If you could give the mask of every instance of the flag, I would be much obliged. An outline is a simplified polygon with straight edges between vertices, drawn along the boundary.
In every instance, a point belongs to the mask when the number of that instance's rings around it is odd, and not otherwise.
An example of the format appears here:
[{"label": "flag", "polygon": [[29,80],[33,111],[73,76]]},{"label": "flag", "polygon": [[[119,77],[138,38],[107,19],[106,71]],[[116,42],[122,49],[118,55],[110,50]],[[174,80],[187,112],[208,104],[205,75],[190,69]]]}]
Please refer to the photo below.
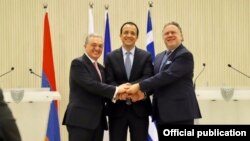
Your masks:
[{"label": "flag", "polygon": [[[47,11],[45,14],[44,23],[44,34],[43,51],[43,55],[42,74],[42,87],[49,87],[51,91],[56,91],[56,85],[54,68],[53,57],[52,47],[50,31],[48,15]],[[46,141],[60,141],[59,121],[58,118],[57,101],[52,101],[50,105],[50,109],[49,114],[47,129],[45,140]]]},{"label": "flag", "polygon": [[89,23],[88,28],[89,26],[88,31],[89,34],[94,33],[94,21],[93,16],[92,7],[90,7],[89,10]]},{"label": "flag", "polygon": [[105,10],[105,28],[104,43],[104,57],[103,61],[104,59],[104,65],[106,61],[106,57],[107,55],[111,50],[110,32],[109,21],[108,10]]},{"label": "flag", "polygon": [[[152,24],[151,19],[150,10],[148,10],[147,25],[147,50],[151,55],[152,60],[154,63],[155,56],[154,43],[153,39]],[[151,116],[149,119],[148,139],[148,141],[158,141],[158,136],[155,123],[153,122],[152,121]]]},{"label": "flag", "polygon": [[149,119],[149,123],[148,136],[148,141],[158,141],[158,135],[155,122],[152,122],[152,119],[150,115]]},{"label": "flag", "polygon": [[147,25],[147,50],[151,55],[152,60],[154,63],[155,56],[154,43],[153,39],[152,24],[151,19],[150,10],[148,10],[148,14]]}]

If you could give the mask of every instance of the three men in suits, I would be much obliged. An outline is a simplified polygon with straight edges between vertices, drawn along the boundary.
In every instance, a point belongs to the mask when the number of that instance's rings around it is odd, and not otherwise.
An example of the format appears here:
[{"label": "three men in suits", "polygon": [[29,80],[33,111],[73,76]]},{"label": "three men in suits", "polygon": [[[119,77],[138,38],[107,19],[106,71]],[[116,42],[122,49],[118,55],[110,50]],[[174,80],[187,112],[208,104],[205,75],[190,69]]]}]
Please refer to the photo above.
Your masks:
[{"label": "three men in suits", "polygon": [[[107,83],[116,86],[120,85],[124,83],[136,83],[141,81],[153,75],[153,69],[152,60],[150,54],[143,50],[136,47],[135,44],[138,38],[139,30],[136,24],[132,22],[126,22],[121,26],[120,31],[120,38],[122,42],[122,46],[108,54],[105,64],[106,80]],[[114,103],[110,101],[107,104],[107,110],[109,122],[109,135],[110,141],[127,141],[127,131],[129,127],[131,141],[147,141],[149,121],[149,116],[151,113],[151,103],[149,98],[144,96],[144,93],[137,91],[138,95],[142,95],[145,99],[135,102],[131,101],[130,99],[124,100],[118,100]],[[127,66],[127,59],[129,63]]]},{"label": "three men in suits", "polygon": [[154,90],[153,99],[153,118],[159,126],[173,124],[194,124],[194,119],[201,118],[201,115],[195,93],[192,80],[193,76],[194,66],[194,62],[192,53],[187,50],[182,44],[183,38],[182,32],[181,28],[178,23],[174,22],[170,22],[165,25],[162,32],[163,39],[167,48],[167,51],[164,51],[156,56],[154,68],[154,76],[140,82],[131,86],[127,91],[129,93],[136,93],[139,89],[142,91]]},{"label": "three men in suits", "polygon": [[9,107],[8,106],[4,101],[3,93],[1,87],[0,90],[0,141],[21,141],[21,137],[17,126],[15,120]]},{"label": "three men in suits", "polygon": [[86,53],[82,56],[73,60],[71,63],[70,72],[70,76],[69,80],[70,88],[69,103],[66,110],[63,121],[63,125],[67,125],[67,130],[69,134],[69,141],[102,141],[103,139],[104,129],[107,129],[107,123],[105,115],[105,99],[110,99],[113,101],[119,93],[124,93],[126,85],[116,86],[108,85],[102,82],[105,82],[104,69],[101,65],[96,62],[101,55],[103,50],[103,38],[99,35],[95,34],[91,34],[87,36],[84,47]]}]

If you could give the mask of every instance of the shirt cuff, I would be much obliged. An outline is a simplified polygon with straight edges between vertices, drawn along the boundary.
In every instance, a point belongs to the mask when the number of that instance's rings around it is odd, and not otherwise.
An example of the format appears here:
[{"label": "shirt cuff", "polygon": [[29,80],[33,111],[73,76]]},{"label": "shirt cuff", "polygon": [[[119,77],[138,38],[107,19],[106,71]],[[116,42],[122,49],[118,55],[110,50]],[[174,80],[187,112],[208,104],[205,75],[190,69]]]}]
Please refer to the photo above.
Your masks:
[{"label": "shirt cuff", "polygon": [[114,94],[112,100],[113,103],[116,103],[116,97],[118,92],[118,88],[117,86]]}]

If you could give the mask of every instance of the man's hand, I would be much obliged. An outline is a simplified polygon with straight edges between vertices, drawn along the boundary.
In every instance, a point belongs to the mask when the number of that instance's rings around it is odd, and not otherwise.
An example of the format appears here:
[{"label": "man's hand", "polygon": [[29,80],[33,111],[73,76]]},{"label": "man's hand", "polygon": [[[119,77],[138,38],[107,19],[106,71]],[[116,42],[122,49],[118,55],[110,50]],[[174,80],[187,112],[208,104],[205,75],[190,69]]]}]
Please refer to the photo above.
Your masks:
[{"label": "man's hand", "polygon": [[127,95],[126,90],[132,85],[129,83],[125,83],[118,86],[118,91],[115,99],[118,100],[126,100],[128,96],[128,93]]},{"label": "man's hand", "polygon": [[126,100],[128,96],[128,94],[126,93],[118,93],[116,97],[117,100]]},{"label": "man's hand", "polygon": [[132,85],[126,90],[126,94],[127,93],[130,95],[136,94],[140,89],[139,83],[137,83]]},{"label": "man's hand", "polygon": [[145,99],[145,96],[143,92],[139,90],[136,94],[132,94],[131,96],[131,94],[127,96],[133,101],[131,102],[135,102]]},{"label": "man's hand", "polygon": [[123,93],[125,93],[128,88],[129,88],[131,84],[129,83],[124,83],[126,84],[122,84],[118,86],[118,94]]}]

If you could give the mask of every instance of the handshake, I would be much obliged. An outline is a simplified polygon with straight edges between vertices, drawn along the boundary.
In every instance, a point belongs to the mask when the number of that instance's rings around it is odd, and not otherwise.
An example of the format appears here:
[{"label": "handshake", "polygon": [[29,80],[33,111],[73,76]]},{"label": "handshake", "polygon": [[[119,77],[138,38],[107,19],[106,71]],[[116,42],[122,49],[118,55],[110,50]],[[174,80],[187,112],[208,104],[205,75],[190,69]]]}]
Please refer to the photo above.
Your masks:
[{"label": "handshake", "polygon": [[119,86],[118,87],[118,92],[115,98],[115,100],[126,100],[130,99],[132,102],[136,102],[142,100],[146,98],[144,92],[143,93],[140,89],[140,87],[138,83],[134,84],[133,85],[129,83],[124,83],[126,84],[123,84]]}]

